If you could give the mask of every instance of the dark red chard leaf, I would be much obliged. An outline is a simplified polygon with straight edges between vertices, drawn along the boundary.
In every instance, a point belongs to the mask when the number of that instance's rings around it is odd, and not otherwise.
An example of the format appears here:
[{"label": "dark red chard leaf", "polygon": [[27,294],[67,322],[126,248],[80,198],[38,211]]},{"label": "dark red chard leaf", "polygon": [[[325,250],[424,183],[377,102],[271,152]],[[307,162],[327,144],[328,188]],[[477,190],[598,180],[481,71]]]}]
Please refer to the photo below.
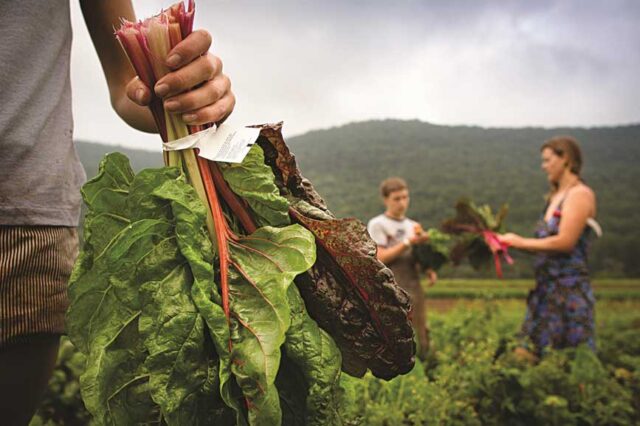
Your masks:
[{"label": "dark red chard leaf", "polygon": [[388,379],[410,371],[414,364],[415,347],[409,315],[410,309],[409,297],[396,283],[390,270],[376,259],[376,245],[370,238],[364,225],[356,219],[336,219],[327,208],[326,204],[307,179],[302,176],[293,156],[283,140],[280,124],[261,126],[261,135],[258,141],[265,154],[265,162],[271,166],[282,194],[287,195],[292,203],[290,213],[293,220],[309,229],[315,235],[318,250],[316,263],[310,271],[297,277],[295,281],[305,301],[310,316],[335,339],[343,355],[343,370],[351,375],[361,377],[369,368],[376,377]]},{"label": "dark red chard leaf", "polygon": [[[413,333],[408,317],[410,305],[408,296],[396,283],[390,270],[375,258],[376,244],[369,238],[365,225],[354,219],[343,219],[321,220],[311,219],[292,207],[291,214],[294,221],[304,226],[312,232],[316,238],[318,254],[317,268],[309,275],[312,279],[303,284],[318,284],[313,278],[317,278],[323,287],[333,284],[340,288],[305,288],[302,292],[312,299],[307,305],[312,307],[309,311],[313,318],[315,306],[326,304],[328,295],[343,296],[330,301],[331,311],[315,320],[332,335],[343,352],[344,365],[349,374],[360,376],[369,368],[375,376],[388,379],[407,372],[414,366],[414,352]],[[319,295],[313,290],[322,290]]]},{"label": "dark red chard leaf", "polygon": [[475,233],[479,233],[488,228],[487,224],[481,216],[474,209],[470,201],[466,199],[462,199],[457,202],[455,206],[456,212],[456,216],[443,222],[441,229],[445,232],[453,234],[458,234],[470,232]]},{"label": "dark red chard leaf", "polygon": [[263,149],[265,157],[265,163],[271,167],[276,179],[276,183],[283,194],[289,194],[296,198],[303,200],[315,207],[327,212],[333,216],[328,210],[325,202],[312,186],[311,182],[302,176],[296,162],[295,157],[290,151],[284,140],[281,132],[282,126],[282,121],[281,123],[256,126],[255,127],[261,128],[260,136],[258,140],[259,145]]}]

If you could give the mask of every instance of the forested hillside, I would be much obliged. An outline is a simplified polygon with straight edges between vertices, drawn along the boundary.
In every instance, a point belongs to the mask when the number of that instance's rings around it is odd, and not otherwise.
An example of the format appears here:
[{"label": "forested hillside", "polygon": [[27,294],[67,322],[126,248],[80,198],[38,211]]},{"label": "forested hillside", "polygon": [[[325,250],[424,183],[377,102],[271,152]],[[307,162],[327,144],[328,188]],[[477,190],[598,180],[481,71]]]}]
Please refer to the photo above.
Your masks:
[{"label": "forested hillside", "polygon": [[[604,237],[594,243],[591,261],[592,270],[598,275],[640,277],[640,263],[636,259],[640,252],[640,167],[640,125],[602,128],[553,128],[488,129],[477,127],[434,125],[418,121],[385,120],[355,123],[331,129],[315,131],[287,140],[299,161],[302,170],[326,199],[331,209],[339,216],[355,216],[365,221],[382,211],[377,187],[380,180],[392,175],[404,176],[411,188],[410,216],[429,227],[436,226],[453,212],[452,206],[459,197],[467,196],[479,203],[488,203],[495,207],[508,202],[510,210],[507,220],[508,230],[530,235],[543,207],[547,184],[545,176],[540,169],[539,148],[543,141],[554,135],[568,134],[577,138],[583,148],[585,159],[583,177],[597,192],[599,209],[598,219],[604,230]],[[101,156],[115,147],[79,142],[79,152],[90,176],[94,174]],[[161,153],[117,149],[128,155],[137,169],[161,164]],[[509,269],[509,276],[530,276],[529,256],[518,256],[517,266]],[[462,272],[444,271],[445,275],[468,275],[469,271],[462,268]]]}]

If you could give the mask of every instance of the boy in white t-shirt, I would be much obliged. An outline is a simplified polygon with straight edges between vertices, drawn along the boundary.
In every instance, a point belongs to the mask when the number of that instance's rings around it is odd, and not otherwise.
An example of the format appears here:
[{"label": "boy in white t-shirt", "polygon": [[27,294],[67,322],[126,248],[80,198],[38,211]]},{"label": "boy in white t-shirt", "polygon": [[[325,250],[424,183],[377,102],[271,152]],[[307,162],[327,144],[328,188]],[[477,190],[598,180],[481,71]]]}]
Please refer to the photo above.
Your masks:
[{"label": "boy in white t-shirt", "polygon": [[[412,323],[418,339],[418,356],[423,360],[429,350],[429,332],[426,322],[426,313],[424,292],[420,284],[420,275],[419,266],[412,256],[412,246],[428,241],[428,235],[423,229],[421,225],[405,216],[410,200],[408,187],[404,179],[393,177],[385,180],[381,183],[380,190],[386,209],[384,213],[371,219],[368,224],[368,231],[378,247],[377,258],[391,269],[398,284],[410,294],[412,305]],[[425,271],[429,279],[430,285],[436,284],[437,276],[434,270]]]}]

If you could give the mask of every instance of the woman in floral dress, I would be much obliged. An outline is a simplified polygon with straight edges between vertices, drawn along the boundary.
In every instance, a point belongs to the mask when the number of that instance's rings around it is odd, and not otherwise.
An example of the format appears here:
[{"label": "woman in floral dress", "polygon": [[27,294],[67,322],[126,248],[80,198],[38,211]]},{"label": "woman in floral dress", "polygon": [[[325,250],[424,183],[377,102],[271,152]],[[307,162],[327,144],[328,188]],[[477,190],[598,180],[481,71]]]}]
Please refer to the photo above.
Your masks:
[{"label": "woman in floral dress", "polygon": [[[501,240],[514,248],[536,253],[535,272],[536,286],[530,293],[527,301],[528,307],[525,321],[522,327],[522,334],[529,338],[534,347],[534,353],[539,356],[549,347],[557,348],[574,347],[584,343],[595,349],[594,299],[587,266],[587,254],[591,232],[600,231],[594,219],[596,212],[596,201],[594,192],[581,180],[582,155],[577,142],[571,137],[556,137],[545,142],[541,148],[542,168],[547,175],[551,188],[544,211],[535,232],[535,238],[527,238],[510,233],[500,236]],[[528,355],[526,349],[520,348],[516,351],[521,355]]]}]

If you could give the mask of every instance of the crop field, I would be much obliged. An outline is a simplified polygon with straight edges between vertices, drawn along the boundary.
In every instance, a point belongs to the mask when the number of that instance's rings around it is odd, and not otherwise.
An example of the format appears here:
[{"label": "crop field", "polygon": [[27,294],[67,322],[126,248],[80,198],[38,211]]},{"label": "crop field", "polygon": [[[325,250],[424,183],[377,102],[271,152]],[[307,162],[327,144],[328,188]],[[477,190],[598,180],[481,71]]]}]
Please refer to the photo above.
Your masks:
[{"label": "crop field", "polygon": [[[345,417],[352,424],[373,425],[631,425],[640,423],[640,300],[604,300],[597,304],[597,354],[584,347],[573,350],[553,351],[535,365],[517,359],[512,351],[517,342],[516,336],[525,310],[524,300],[436,299],[429,314],[433,351],[425,363],[417,363],[411,374],[386,382],[367,375],[362,381],[343,377],[347,398],[353,403],[345,404]],[[466,283],[470,285],[486,286],[490,283]],[[447,300],[447,306],[436,303]]]},{"label": "crop field", "polygon": [[[584,348],[551,352],[539,362],[531,364],[514,357],[513,349],[518,343],[517,334],[525,312],[524,296],[532,281],[444,280],[427,290],[427,307],[432,339],[432,351],[424,363],[417,362],[412,372],[388,382],[366,375],[362,380],[342,375],[341,382],[344,391],[341,404],[341,414],[346,425],[630,425],[640,423],[640,289],[636,280],[596,280],[597,353]],[[82,368],[82,357],[66,339],[61,348],[59,364],[53,377],[47,397],[32,425],[73,425],[88,424],[90,418],[84,409],[79,392],[78,376]]]},{"label": "crop field", "polygon": [[[525,298],[534,285],[534,279],[520,279],[506,280],[490,279],[484,280],[462,279],[444,279],[437,282],[435,286],[428,288],[424,282],[427,298],[436,299],[462,298],[467,299],[520,299]],[[593,282],[593,288],[597,300],[625,300],[634,299],[640,301],[640,279],[600,279]]]}]

